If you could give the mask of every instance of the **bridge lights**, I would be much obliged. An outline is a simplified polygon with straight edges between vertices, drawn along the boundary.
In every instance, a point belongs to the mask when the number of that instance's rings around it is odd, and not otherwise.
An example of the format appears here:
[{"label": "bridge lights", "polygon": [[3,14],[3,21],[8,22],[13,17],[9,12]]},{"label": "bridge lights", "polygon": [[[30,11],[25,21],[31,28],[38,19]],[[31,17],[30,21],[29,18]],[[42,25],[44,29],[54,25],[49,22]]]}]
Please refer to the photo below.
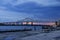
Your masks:
[{"label": "bridge lights", "polygon": [[32,22],[28,22],[27,24],[32,25],[33,23]]},{"label": "bridge lights", "polygon": [[26,25],[27,23],[28,22],[23,22],[23,25]]},{"label": "bridge lights", "polygon": [[23,25],[32,25],[34,23],[30,22],[23,22]]}]

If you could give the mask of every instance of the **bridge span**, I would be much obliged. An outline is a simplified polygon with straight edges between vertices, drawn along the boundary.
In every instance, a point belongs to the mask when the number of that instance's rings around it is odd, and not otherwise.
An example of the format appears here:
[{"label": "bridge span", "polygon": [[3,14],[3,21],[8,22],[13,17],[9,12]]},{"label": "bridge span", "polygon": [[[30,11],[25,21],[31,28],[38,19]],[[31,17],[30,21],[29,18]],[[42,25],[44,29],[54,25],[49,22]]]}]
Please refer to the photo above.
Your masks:
[{"label": "bridge span", "polygon": [[54,22],[45,22],[44,20],[44,22],[36,20],[33,20],[29,18],[26,18],[20,21],[12,22],[6,22],[0,23],[0,24],[8,26],[56,26],[56,23]]}]

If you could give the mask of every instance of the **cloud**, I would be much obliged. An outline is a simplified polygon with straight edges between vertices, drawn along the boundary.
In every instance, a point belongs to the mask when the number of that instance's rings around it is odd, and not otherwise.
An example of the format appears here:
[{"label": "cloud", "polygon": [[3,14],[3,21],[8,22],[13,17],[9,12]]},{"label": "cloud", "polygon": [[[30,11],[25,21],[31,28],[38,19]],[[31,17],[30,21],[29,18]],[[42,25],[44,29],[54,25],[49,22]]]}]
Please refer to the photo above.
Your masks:
[{"label": "cloud", "polygon": [[[1,16],[6,17],[4,16],[8,17],[12,17],[14,18],[15,21],[16,19],[17,18],[19,21],[21,19],[24,18],[28,17],[38,19],[55,19],[53,20],[58,19],[60,18],[60,7],[59,3],[60,5],[59,1],[55,0],[0,0],[0,13],[3,13],[1,14],[0,14],[0,18]],[[6,20],[4,21],[8,20],[12,21],[13,19],[12,18],[6,19],[8,18],[4,19],[6,18],[1,18],[1,20]],[[15,19],[14,17],[16,17]],[[19,19],[19,18],[20,18],[20,19]]]},{"label": "cloud", "polygon": [[0,4],[6,5],[7,4],[16,5],[14,6],[27,2],[35,2],[44,6],[48,6],[59,5],[60,1],[59,3],[59,0],[0,0],[1,3]]},{"label": "cloud", "polygon": [[17,0],[16,5],[21,4],[25,2],[35,2],[41,5],[46,6],[54,6],[59,5],[60,2],[59,2],[55,0]]},{"label": "cloud", "polygon": [[26,3],[25,3],[15,6],[15,8],[13,9],[14,11],[16,7],[16,9],[16,10],[20,12],[29,13],[35,15],[34,17],[37,18],[41,18],[45,19],[43,18],[50,19],[59,19],[60,17],[60,6],[41,6],[38,4],[34,2],[28,2]]},{"label": "cloud", "polygon": [[9,21],[16,21],[26,18],[26,17],[30,17],[30,18],[34,16],[30,14],[30,15],[25,13],[13,12],[12,11],[0,10],[0,22],[4,22],[8,20]]},{"label": "cloud", "polygon": [[60,2],[60,0],[55,0],[59,2]]}]

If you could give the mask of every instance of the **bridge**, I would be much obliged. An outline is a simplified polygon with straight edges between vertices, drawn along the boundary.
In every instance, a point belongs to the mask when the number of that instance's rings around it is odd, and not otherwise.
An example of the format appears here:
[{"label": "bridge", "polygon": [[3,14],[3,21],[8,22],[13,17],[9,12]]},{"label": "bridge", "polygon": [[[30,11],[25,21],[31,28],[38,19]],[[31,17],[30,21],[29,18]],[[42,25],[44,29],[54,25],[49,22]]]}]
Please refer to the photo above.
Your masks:
[{"label": "bridge", "polygon": [[[49,29],[47,30],[52,29],[53,29],[57,27],[57,25],[60,25],[60,22],[47,22],[43,21],[42,23],[42,21],[34,20],[30,18],[26,18],[24,19],[19,21],[13,22],[6,22],[0,23],[0,26],[30,26],[34,26],[34,30],[36,30],[36,26],[37,28],[38,26],[42,28],[43,29]],[[17,28],[18,28],[19,27],[17,27]]]},{"label": "bridge", "polygon": [[34,20],[30,18],[26,18],[24,19],[19,21],[13,22],[3,22],[2,24],[6,25],[15,26],[56,26],[56,23],[54,22],[43,22],[36,20]]}]

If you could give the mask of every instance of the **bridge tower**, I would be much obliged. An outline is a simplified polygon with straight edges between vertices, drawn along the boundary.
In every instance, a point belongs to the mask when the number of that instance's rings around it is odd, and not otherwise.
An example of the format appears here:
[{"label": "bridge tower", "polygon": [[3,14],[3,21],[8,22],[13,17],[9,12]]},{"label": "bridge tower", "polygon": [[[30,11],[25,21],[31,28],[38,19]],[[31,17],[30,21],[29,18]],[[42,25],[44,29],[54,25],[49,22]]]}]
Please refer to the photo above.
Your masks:
[{"label": "bridge tower", "polygon": [[[22,24],[25,25],[33,25],[33,21],[34,22],[36,21],[30,18],[26,18],[21,21],[23,21]],[[33,28],[36,32],[36,26],[32,26],[35,28]]]},{"label": "bridge tower", "polygon": [[56,22],[57,26],[60,26],[60,20],[58,22],[57,20],[57,24]]},{"label": "bridge tower", "polygon": [[22,20],[23,22],[23,24],[29,25],[33,25],[34,20],[30,18],[26,18]]}]

